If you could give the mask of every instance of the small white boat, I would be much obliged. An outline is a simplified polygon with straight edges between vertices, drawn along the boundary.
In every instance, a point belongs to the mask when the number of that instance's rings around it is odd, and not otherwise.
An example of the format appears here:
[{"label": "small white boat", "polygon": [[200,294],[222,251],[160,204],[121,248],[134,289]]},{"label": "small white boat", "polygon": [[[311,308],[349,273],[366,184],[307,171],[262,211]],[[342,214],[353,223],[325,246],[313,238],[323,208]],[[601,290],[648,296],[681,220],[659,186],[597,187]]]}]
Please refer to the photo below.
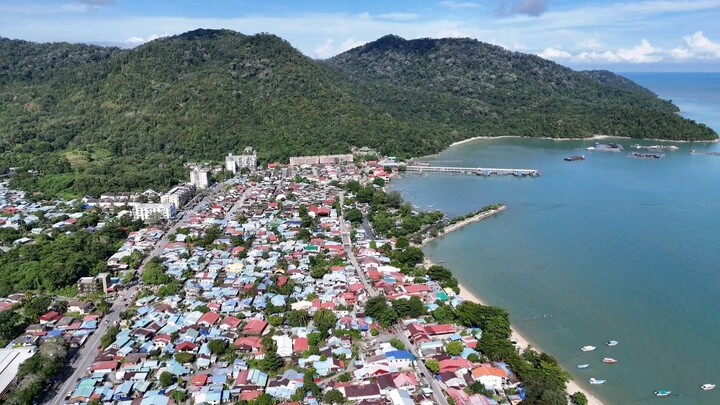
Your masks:
[{"label": "small white boat", "polygon": [[717,386],[714,384],[703,384],[701,387],[702,390],[712,390]]},{"label": "small white boat", "polygon": [[601,385],[606,383],[606,380],[599,380],[594,378],[590,378],[588,381],[590,384],[595,385]]},{"label": "small white boat", "polygon": [[667,390],[659,390],[654,392],[655,396],[659,397],[663,397],[668,396],[671,394],[671,391]]},{"label": "small white boat", "polygon": [[620,343],[619,342],[615,340],[611,340],[607,342],[606,341],[606,345],[611,347],[616,346]]},{"label": "small white boat", "polygon": [[602,359],[602,362],[606,364],[614,364],[618,362],[619,361],[613,358],[607,358],[607,357]]},{"label": "small white boat", "polygon": [[596,347],[594,346],[585,346],[581,348],[581,351],[586,352],[592,351],[596,349]]},{"label": "small white boat", "polygon": [[589,364],[581,364],[576,366],[578,367],[576,368],[581,369],[585,369],[589,367]]}]

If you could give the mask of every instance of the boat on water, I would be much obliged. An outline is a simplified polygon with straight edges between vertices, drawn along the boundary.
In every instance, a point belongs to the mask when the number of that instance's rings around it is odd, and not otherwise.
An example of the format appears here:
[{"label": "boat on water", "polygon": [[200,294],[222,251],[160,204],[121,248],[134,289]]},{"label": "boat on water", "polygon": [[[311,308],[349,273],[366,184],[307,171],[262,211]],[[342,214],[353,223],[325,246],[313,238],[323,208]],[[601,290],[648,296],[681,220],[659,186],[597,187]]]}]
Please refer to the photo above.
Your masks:
[{"label": "boat on water", "polygon": [[720,152],[706,152],[694,150],[691,150],[691,154],[694,155],[714,156],[720,156]]},{"label": "boat on water", "polygon": [[590,378],[589,380],[588,378],[588,382],[593,385],[601,385],[606,383],[606,380],[599,380],[594,378]]},{"label": "boat on water", "polygon": [[660,397],[662,397],[669,396],[672,392],[668,390],[659,390],[654,392],[655,396]]},{"label": "boat on water", "polygon": [[576,156],[572,156],[566,157],[563,159],[566,161],[580,161],[585,160],[585,156],[583,155],[574,155]]},{"label": "boat on water", "polygon": [[610,143],[606,144],[596,143],[595,146],[588,147],[585,149],[589,151],[600,152],[619,152],[623,149],[622,145],[615,143]]},{"label": "boat on water", "polygon": [[701,387],[701,389],[706,391],[708,390],[712,390],[717,386],[714,384],[703,384]]},{"label": "boat on water", "polygon": [[607,358],[607,357],[602,359],[602,362],[606,364],[614,364],[618,362],[619,361],[613,358]]},{"label": "boat on water", "polygon": [[619,342],[615,340],[611,340],[607,342],[606,341],[606,345],[611,347],[616,346],[620,343]]},{"label": "boat on water", "polygon": [[587,369],[589,366],[589,364],[581,364],[576,366],[578,367],[576,368],[581,369]]},{"label": "boat on water", "polygon": [[596,349],[596,347],[594,346],[585,346],[581,348],[581,351],[586,352],[592,351]]},{"label": "boat on water", "polygon": [[632,158],[647,159],[660,159],[665,157],[665,153],[649,153],[635,152],[632,152],[626,156]]}]

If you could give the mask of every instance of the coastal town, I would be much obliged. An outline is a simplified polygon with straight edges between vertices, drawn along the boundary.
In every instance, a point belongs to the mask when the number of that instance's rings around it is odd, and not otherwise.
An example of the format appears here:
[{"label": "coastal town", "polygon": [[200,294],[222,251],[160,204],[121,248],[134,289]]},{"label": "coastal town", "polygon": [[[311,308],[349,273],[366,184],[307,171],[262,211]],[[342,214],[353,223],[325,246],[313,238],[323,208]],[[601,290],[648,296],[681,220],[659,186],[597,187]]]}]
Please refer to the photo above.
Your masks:
[{"label": "coastal town", "polygon": [[[190,182],[175,187],[163,194],[156,192],[109,194],[70,201],[33,201],[22,192],[0,187],[0,228],[3,232],[3,252],[27,249],[45,239],[88,233],[94,236],[119,227],[127,232],[104,263],[78,278],[74,286],[51,295],[42,291],[15,291],[0,300],[0,314],[20,314],[33,322],[2,332],[0,394],[6,403],[27,403],[25,397],[51,404],[138,404],[143,405],[253,403],[337,404],[517,404],[527,399],[532,364],[541,364],[558,372],[564,398],[567,377],[557,364],[529,350],[520,358],[517,340],[511,340],[506,311],[474,303],[474,297],[460,286],[449,270],[426,259],[419,247],[438,236],[507,209],[502,205],[489,206],[452,221],[440,212],[418,212],[395,192],[384,190],[391,177],[404,174],[403,166],[364,147],[345,155],[295,157],[287,164],[258,165],[257,153],[249,147],[241,155],[228,154],[223,167],[189,164]],[[582,404],[585,396],[577,393],[572,402]]]}]

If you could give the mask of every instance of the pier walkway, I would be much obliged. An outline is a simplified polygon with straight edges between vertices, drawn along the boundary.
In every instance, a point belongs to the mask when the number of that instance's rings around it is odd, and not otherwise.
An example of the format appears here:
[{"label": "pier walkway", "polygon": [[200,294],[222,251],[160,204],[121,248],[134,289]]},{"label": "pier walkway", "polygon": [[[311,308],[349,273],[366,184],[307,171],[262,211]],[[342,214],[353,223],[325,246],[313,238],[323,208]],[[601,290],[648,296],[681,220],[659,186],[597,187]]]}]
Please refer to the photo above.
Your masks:
[{"label": "pier walkway", "polygon": [[407,172],[430,173],[430,172],[441,173],[474,174],[480,176],[507,175],[513,175],[519,177],[536,177],[540,176],[540,171],[535,169],[517,169],[495,168],[487,168],[479,167],[475,168],[471,167],[449,167],[433,166],[409,165],[405,168]]}]

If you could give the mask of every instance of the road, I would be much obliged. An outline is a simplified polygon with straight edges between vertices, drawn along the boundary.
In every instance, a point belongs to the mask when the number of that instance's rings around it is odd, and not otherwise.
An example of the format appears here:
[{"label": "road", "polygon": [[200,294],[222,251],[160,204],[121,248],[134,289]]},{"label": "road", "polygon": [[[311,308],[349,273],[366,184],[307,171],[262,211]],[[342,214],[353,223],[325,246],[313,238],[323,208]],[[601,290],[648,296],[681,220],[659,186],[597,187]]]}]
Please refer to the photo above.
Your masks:
[{"label": "road", "polygon": [[[120,314],[128,309],[139,288],[138,283],[124,290],[115,300],[109,312],[100,323],[97,329],[87,340],[84,346],[80,348],[74,357],[75,361],[70,364],[73,372],[63,383],[53,398],[45,403],[53,405],[60,405],[64,403],[64,399],[70,390],[74,390],[78,379],[83,377],[98,353],[98,348],[101,339],[107,332],[110,325],[114,325],[119,319]],[[145,264],[154,257],[160,255],[168,241],[169,235],[176,232],[180,228],[186,225],[191,217],[202,207],[210,202],[211,198],[222,188],[219,184],[209,192],[202,200],[186,211],[184,216],[167,230],[162,238],[157,242],[154,250],[143,261],[138,270],[138,280],[142,275]],[[247,190],[234,206],[242,206]],[[226,181],[223,185],[229,184],[231,180]]]},{"label": "road", "polygon": [[[400,339],[405,346],[413,355],[417,359],[415,362],[420,372],[421,377],[427,386],[431,387],[435,398],[435,403],[442,405],[449,405],[449,404],[438,382],[425,366],[415,348],[411,343],[405,333],[406,329],[403,324],[399,324],[392,327],[396,337]],[[347,225],[341,214],[340,219],[341,236],[344,247],[346,248],[348,257],[356,272],[361,281],[371,297],[375,297],[379,295],[376,289],[368,281],[365,273],[359,265],[354,254],[353,247],[350,235],[350,230],[347,229]],[[343,206],[344,200],[344,195],[341,191],[340,196],[340,205]]]}]

